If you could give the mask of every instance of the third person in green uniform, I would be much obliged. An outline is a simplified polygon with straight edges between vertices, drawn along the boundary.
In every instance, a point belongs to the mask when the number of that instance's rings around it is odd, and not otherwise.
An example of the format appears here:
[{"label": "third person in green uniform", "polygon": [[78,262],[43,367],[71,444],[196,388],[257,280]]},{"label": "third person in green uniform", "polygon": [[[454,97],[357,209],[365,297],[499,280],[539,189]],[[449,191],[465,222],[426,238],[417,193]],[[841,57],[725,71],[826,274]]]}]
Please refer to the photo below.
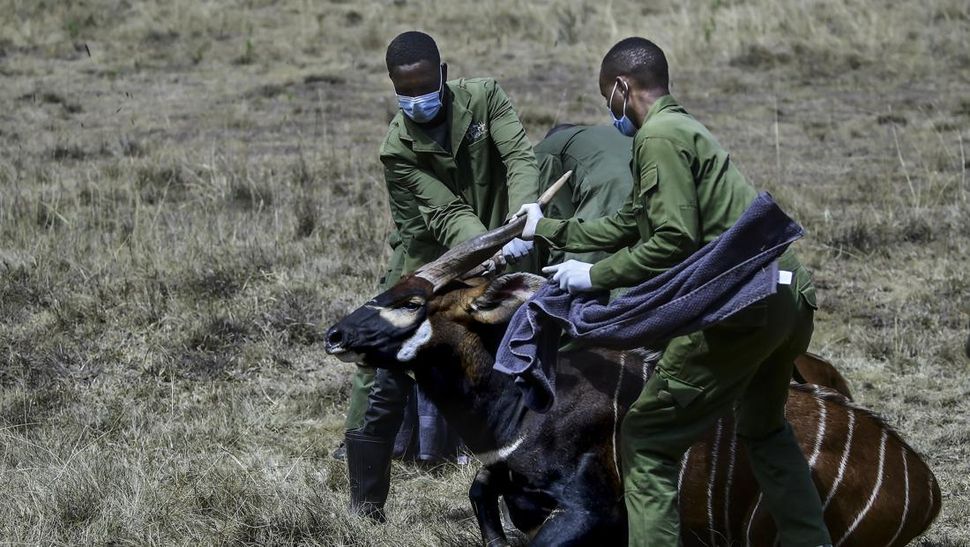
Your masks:
[{"label": "third person in green uniform", "polygon": [[[619,209],[628,197],[633,185],[630,163],[632,158],[632,138],[621,134],[609,125],[584,125],[563,124],[553,127],[534,149],[540,172],[540,192],[544,191],[556,181],[565,172],[570,170],[574,173],[567,181],[566,186],[556,194],[546,208],[545,216],[555,219],[568,219],[573,217],[590,220],[608,215]],[[544,264],[557,264],[569,259],[593,263],[609,255],[602,251],[583,253],[564,252],[553,249]]]}]

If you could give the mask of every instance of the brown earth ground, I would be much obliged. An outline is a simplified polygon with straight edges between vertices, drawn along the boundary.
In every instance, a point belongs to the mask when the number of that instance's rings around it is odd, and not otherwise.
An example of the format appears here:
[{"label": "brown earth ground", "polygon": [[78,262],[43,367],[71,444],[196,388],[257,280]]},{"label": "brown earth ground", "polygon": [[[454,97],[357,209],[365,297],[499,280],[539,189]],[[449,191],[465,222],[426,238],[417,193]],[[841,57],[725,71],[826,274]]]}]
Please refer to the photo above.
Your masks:
[{"label": "brown earth ground", "polygon": [[351,367],[323,355],[320,329],[371,296],[385,257],[389,225],[382,174],[376,153],[395,103],[383,66],[384,46],[398,32],[417,27],[436,35],[452,76],[494,76],[504,84],[534,142],[555,122],[606,123],[609,119],[594,85],[599,59],[613,42],[632,33],[653,38],[669,52],[676,96],[718,136],[753,183],[773,193],[810,230],[798,251],[816,275],[822,305],[812,350],[836,362],[862,403],[886,417],[930,462],[941,482],[945,509],[921,545],[966,545],[970,539],[970,379],[963,346],[967,331],[970,254],[970,4],[962,0],[812,0],[725,0],[573,2],[290,1],[0,0],[0,477],[0,541],[12,543],[287,543],[341,545],[465,545],[477,542],[477,529],[464,494],[474,469],[451,467],[432,473],[396,464],[389,525],[376,527],[346,515],[347,481],[343,466],[327,456],[340,437]]}]

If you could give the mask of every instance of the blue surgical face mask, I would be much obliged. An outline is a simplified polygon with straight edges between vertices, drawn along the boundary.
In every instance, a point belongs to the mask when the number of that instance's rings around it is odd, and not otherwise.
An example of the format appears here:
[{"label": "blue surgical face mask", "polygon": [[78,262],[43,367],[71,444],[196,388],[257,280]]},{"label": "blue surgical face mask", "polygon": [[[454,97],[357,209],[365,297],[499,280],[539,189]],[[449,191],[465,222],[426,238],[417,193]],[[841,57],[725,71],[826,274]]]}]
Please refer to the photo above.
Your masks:
[{"label": "blue surgical face mask", "polygon": [[613,126],[622,134],[629,137],[633,137],[636,133],[637,129],[626,113],[628,97],[624,96],[623,104],[622,117],[618,118],[614,115],[611,107],[614,95],[618,89],[619,79],[614,85],[610,98],[607,105],[612,119]]},{"label": "blue surgical face mask", "polygon": [[442,106],[441,94],[443,87],[443,73],[439,65],[439,75],[441,82],[438,90],[424,95],[413,97],[397,94],[399,106],[407,117],[418,123],[424,123],[433,119],[439,112]]}]

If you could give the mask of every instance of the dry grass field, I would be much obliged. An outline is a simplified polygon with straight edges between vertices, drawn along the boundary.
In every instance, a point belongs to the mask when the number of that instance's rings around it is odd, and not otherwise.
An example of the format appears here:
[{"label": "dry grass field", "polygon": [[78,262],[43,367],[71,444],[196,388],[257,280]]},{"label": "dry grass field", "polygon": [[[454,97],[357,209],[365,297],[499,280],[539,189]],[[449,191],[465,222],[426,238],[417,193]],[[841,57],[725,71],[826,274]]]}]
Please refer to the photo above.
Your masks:
[{"label": "dry grass field", "polygon": [[0,542],[14,544],[186,544],[471,545],[479,536],[465,494],[473,468],[447,468],[433,472],[395,464],[389,524],[380,528],[346,516],[347,480],[343,465],[327,456],[340,437],[351,367],[324,355],[320,330],[371,295],[381,271],[390,223],[377,150],[395,105],[383,64],[384,46],[399,31],[420,27],[436,36],[452,76],[494,76],[503,83],[535,142],[554,121],[609,123],[594,82],[600,58],[614,41],[634,33],[653,38],[670,53],[675,95],[720,138],[752,182],[773,193],[810,231],[798,251],[816,275],[822,307],[812,348],[841,367],[861,403],[884,415],[931,463],[943,487],[944,511],[921,546],[970,545],[970,362],[964,355],[970,297],[970,6],[966,0],[576,0],[511,1],[349,0],[0,0]]}]

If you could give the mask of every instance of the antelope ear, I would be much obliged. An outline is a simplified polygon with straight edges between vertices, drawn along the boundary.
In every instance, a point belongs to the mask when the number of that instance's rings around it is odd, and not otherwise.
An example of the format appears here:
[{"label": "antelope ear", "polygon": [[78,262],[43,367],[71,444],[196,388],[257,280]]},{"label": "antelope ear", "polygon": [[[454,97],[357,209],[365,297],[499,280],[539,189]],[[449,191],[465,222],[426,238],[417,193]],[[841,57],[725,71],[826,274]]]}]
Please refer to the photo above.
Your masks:
[{"label": "antelope ear", "polygon": [[491,281],[483,294],[473,300],[468,311],[476,321],[487,324],[497,324],[508,322],[519,307],[533,296],[546,281],[542,276],[526,273],[514,273],[497,277]]}]

